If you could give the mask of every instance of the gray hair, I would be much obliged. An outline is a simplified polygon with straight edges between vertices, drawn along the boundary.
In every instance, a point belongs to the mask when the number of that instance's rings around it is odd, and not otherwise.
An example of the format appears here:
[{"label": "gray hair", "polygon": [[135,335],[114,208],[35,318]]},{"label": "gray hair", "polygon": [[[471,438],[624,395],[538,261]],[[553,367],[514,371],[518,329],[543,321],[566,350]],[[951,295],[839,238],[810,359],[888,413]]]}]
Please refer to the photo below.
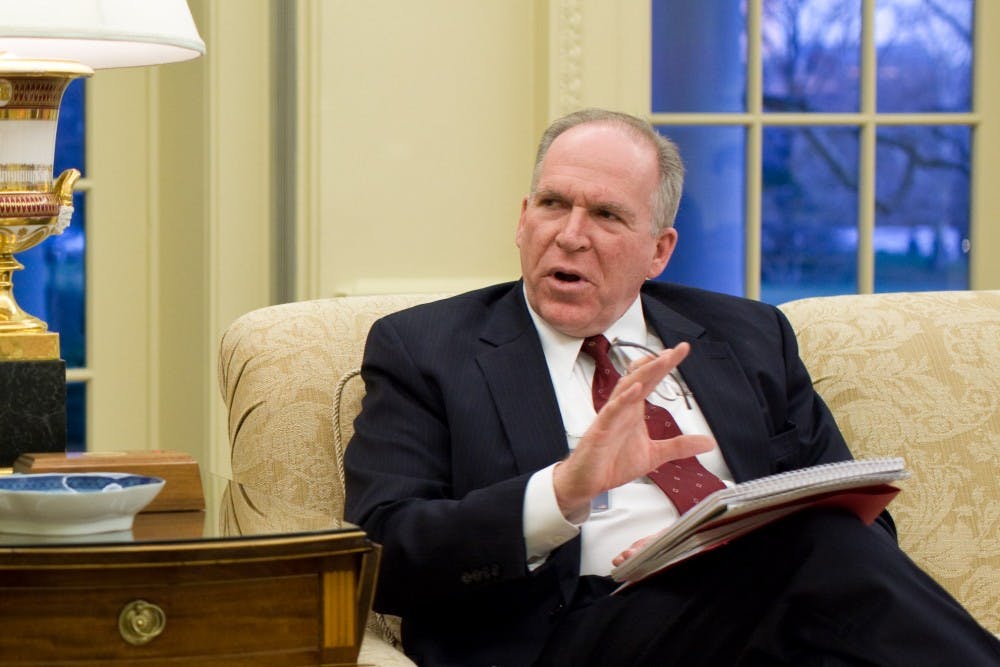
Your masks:
[{"label": "gray hair", "polygon": [[573,112],[554,121],[543,134],[538,147],[531,183],[531,193],[535,192],[540,174],[542,162],[555,139],[563,133],[577,126],[591,123],[611,125],[625,129],[638,139],[647,141],[656,150],[659,168],[659,188],[653,193],[652,210],[652,232],[655,237],[663,230],[673,226],[679,205],[683,188],[684,168],[677,146],[669,139],[659,134],[649,122],[629,114],[601,109],[592,108]]}]

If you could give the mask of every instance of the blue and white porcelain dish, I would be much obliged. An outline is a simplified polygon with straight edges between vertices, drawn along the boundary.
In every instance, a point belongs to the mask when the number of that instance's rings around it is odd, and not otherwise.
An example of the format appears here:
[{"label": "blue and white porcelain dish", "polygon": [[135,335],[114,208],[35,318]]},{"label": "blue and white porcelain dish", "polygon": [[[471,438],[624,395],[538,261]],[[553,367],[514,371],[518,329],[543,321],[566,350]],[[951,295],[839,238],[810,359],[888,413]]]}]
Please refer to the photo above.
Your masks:
[{"label": "blue and white porcelain dish", "polygon": [[127,530],[131,529],[135,515],[152,501],[164,486],[165,481],[161,478],[121,473],[56,473],[14,474],[0,476],[0,532],[30,535],[79,535]]}]

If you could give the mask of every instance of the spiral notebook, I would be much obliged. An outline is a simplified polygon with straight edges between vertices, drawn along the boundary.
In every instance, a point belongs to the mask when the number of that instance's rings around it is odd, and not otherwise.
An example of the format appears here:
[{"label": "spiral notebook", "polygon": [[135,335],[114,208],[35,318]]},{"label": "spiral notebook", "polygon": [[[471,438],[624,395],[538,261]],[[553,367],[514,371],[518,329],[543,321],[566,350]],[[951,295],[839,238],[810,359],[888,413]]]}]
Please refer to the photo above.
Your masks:
[{"label": "spiral notebook", "polygon": [[902,458],[876,458],[830,463],[791,471],[753,480],[714,492],[681,516],[676,522],[629,559],[612,570],[611,577],[625,587],[686,559],[724,544],[744,534],[787,515],[813,507],[836,507],[851,511],[867,524],[872,523],[898,493],[899,489],[891,483],[907,478],[909,474]]}]

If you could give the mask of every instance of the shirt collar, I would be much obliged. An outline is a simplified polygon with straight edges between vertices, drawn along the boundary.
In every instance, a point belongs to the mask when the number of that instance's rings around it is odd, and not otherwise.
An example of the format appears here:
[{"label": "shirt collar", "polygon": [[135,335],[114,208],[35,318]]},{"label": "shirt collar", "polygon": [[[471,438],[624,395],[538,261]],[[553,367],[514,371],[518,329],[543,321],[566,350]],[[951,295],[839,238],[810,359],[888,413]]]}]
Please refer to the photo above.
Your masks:
[{"label": "shirt collar", "polygon": [[617,338],[626,341],[642,344],[647,344],[647,326],[645,321],[640,298],[637,296],[635,300],[621,317],[603,333],[610,342]]},{"label": "shirt collar", "polygon": [[[571,377],[584,339],[566,335],[558,331],[533,310],[525,294],[525,303],[536,328],[549,369],[551,377],[562,379]],[[647,337],[647,330],[641,303],[641,299],[638,295],[626,312],[603,333],[609,341],[615,338],[645,344]]]}]

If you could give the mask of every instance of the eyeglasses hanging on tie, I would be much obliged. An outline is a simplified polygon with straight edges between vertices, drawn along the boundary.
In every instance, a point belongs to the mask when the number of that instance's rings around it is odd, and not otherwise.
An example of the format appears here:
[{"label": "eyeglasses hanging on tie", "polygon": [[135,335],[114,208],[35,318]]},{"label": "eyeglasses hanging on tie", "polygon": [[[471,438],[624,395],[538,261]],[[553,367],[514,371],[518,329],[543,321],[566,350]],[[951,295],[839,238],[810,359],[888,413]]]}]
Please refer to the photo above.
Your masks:
[{"label": "eyeglasses hanging on tie", "polygon": [[[687,410],[692,410],[691,398],[693,395],[675,368],[656,386],[653,393],[666,401],[672,402],[682,397]],[[647,356],[658,356],[659,352],[647,346],[637,343],[623,340],[616,337],[610,341],[610,348],[614,352],[616,359],[622,370],[622,374],[627,373],[629,364],[636,358],[625,353],[624,349],[632,349],[637,350]]]}]

